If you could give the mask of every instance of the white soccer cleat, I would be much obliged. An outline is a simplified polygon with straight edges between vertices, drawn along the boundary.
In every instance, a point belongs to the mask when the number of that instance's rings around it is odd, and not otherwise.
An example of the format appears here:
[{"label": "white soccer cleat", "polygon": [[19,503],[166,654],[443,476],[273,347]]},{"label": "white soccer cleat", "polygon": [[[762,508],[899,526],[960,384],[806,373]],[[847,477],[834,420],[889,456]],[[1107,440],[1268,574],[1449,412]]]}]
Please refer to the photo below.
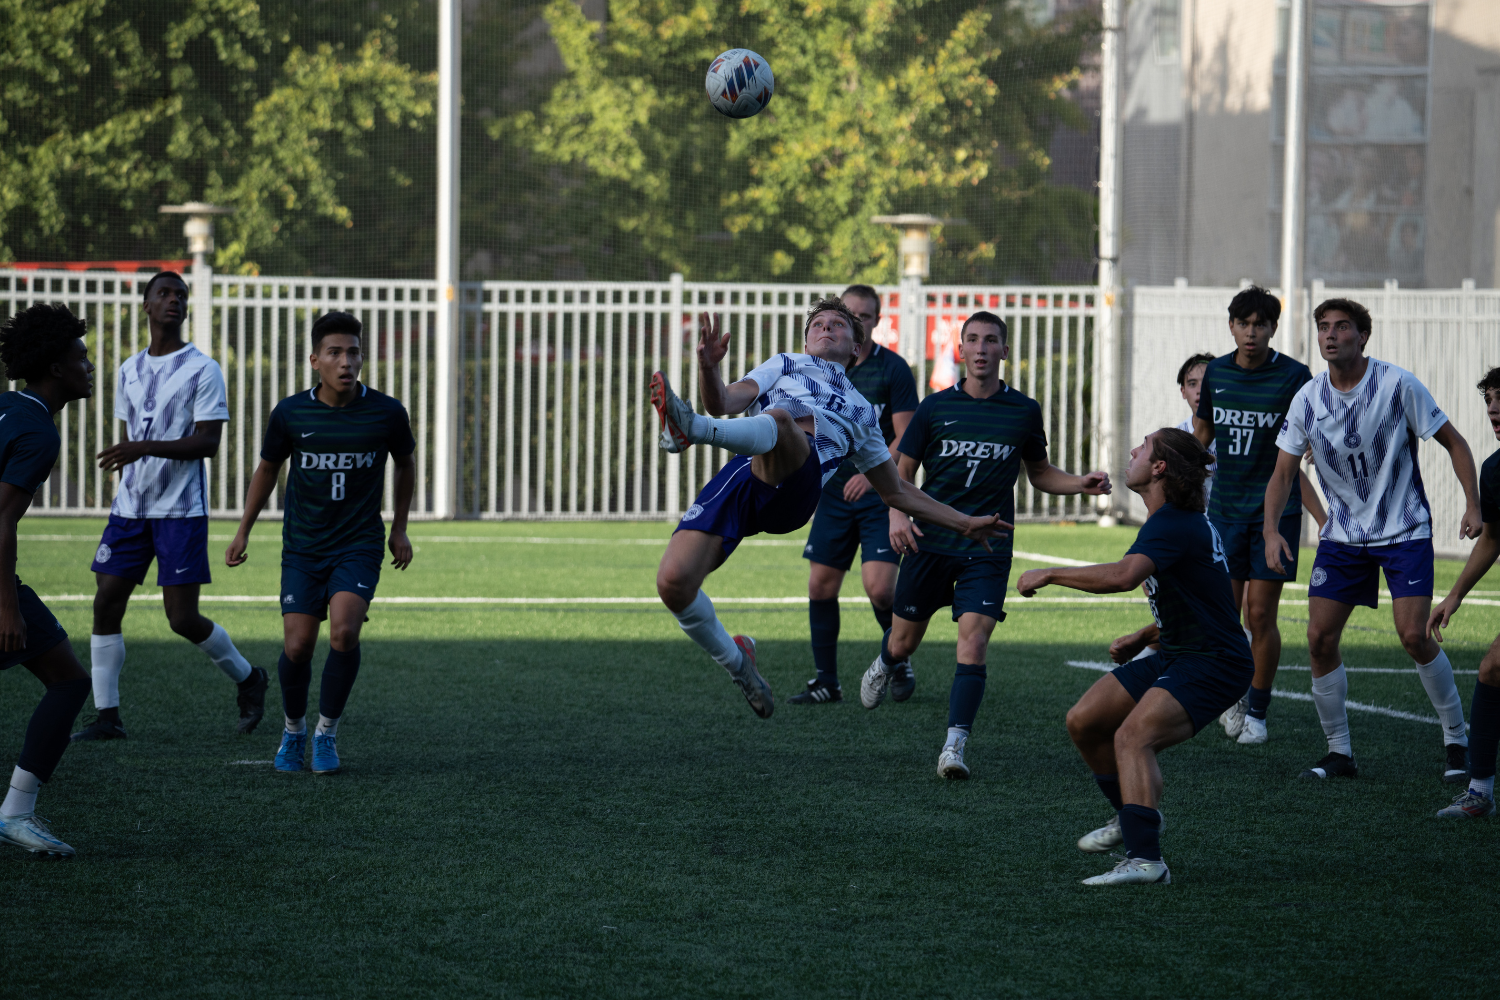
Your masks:
[{"label": "white soccer cleat", "polygon": [[860,688],[860,699],[864,708],[873,710],[879,706],[886,697],[893,671],[885,665],[881,656],[878,654],[862,678]]},{"label": "white soccer cleat", "polygon": [[1080,850],[1090,853],[1106,853],[1123,844],[1123,835],[1118,814],[1114,814],[1107,824],[1086,834],[1078,840],[1077,845]]},{"label": "white soccer cleat", "polygon": [[961,737],[955,744],[944,747],[940,754],[937,767],[938,774],[942,777],[949,780],[967,780],[970,776],[970,770],[964,760],[964,751],[966,743],[966,737]]},{"label": "white soccer cleat", "polygon": [[1248,694],[1222,713],[1219,720],[1229,738],[1236,738],[1240,736],[1244,728],[1247,717],[1248,703]]},{"label": "white soccer cleat", "polygon": [[20,816],[0,817],[0,840],[33,853],[51,857],[70,858],[76,854],[75,850],[52,834],[45,820],[32,813]]},{"label": "white soccer cleat", "polygon": [[1238,738],[1237,743],[1244,745],[1259,745],[1268,742],[1267,720],[1256,719],[1246,715],[1243,729]]},{"label": "white soccer cleat", "polygon": [[753,638],[742,635],[735,635],[733,640],[740,650],[742,658],[739,669],[730,671],[731,678],[740,689],[750,707],[758,717],[765,719],[770,717],[774,710],[774,700],[771,688],[758,671],[756,659],[756,646]]},{"label": "white soccer cleat", "polygon": [[1155,884],[1169,884],[1171,880],[1168,867],[1164,861],[1153,861],[1125,857],[1109,872],[1083,880],[1081,884],[1088,885]]}]

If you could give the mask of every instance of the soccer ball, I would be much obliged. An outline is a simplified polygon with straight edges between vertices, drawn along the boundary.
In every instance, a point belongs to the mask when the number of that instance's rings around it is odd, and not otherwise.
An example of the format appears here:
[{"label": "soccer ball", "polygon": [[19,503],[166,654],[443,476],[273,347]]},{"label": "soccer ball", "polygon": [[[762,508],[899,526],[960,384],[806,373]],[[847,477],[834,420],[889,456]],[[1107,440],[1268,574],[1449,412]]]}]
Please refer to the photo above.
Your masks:
[{"label": "soccer ball", "polygon": [[708,98],[717,111],[729,117],[737,119],[749,118],[763,110],[772,98],[774,90],[774,77],[767,61],[756,53],[747,49],[735,48],[724,52],[713,60],[706,75],[705,87]]}]

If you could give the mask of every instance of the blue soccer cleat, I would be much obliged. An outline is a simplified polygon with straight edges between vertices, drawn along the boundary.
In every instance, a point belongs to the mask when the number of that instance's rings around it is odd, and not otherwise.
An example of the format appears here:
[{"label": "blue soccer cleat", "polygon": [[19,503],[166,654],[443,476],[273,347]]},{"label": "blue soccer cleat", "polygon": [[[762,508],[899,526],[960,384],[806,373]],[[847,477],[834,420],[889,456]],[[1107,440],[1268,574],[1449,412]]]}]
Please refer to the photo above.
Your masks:
[{"label": "blue soccer cleat", "polygon": [[313,741],[312,770],[314,774],[323,774],[335,772],[340,769],[340,760],[337,753],[336,744],[336,735],[332,733],[315,733]]},{"label": "blue soccer cleat", "polygon": [[275,770],[285,772],[299,772],[304,770],[307,739],[307,732],[293,733],[284,731],[281,745],[274,762]]}]

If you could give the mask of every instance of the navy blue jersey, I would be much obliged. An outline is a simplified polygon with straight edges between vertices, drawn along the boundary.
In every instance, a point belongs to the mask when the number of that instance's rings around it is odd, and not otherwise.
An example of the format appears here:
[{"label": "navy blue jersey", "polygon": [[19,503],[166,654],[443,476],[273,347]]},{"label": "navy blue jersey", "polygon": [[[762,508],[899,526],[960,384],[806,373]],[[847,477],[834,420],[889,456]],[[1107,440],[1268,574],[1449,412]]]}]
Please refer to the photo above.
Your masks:
[{"label": "navy blue jersey", "polygon": [[1482,464],[1480,474],[1480,503],[1483,522],[1488,523],[1500,522],[1500,451],[1496,451]]},{"label": "navy blue jersey", "polygon": [[1147,519],[1127,554],[1140,553],[1152,560],[1155,569],[1144,585],[1159,632],[1162,649],[1169,654],[1196,653],[1239,662],[1250,662],[1250,650],[1238,619],[1222,541],[1206,514],[1188,511],[1166,503]]},{"label": "navy blue jersey", "polygon": [[48,477],[56,463],[60,448],[60,437],[49,408],[35,397],[19,391],[0,393],[0,481],[34,494]]},{"label": "navy blue jersey", "polygon": [[[866,361],[846,369],[846,376],[863,398],[875,408],[885,444],[889,447],[896,437],[892,417],[894,413],[914,411],[919,406],[915,382],[910,368],[899,354],[876,343]],[[857,471],[852,461],[846,459],[823,488],[840,497],[847,480]]]},{"label": "navy blue jersey", "polygon": [[[1218,463],[1209,500],[1209,514],[1220,520],[1261,522],[1266,487],[1274,471],[1280,451],[1275,444],[1283,419],[1299,389],[1313,377],[1306,365],[1273,350],[1269,359],[1253,371],[1236,365],[1234,352],[1215,359],[1205,367],[1197,416],[1213,425]],[[1294,479],[1291,494],[1281,517],[1301,512],[1300,477]]]},{"label": "navy blue jersey", "polygon": [[316,388],[283,399],[272,411],[262,449],[261,458],[276,464],[291,458],[284,517],[283,553],[308,556],[327,556],[356,549],[382,550],[385,535],[381,512],[387,454],[403,458],[416,447],[406,411],[397,400],[361,384],[358,396],[345,407],[331,407],[316,399]]},{"label": "navy blue jersey", "polygon": [[[924,493],[970,516],[998,515],[1008,523],[1014,520],[1014,489],[1022,461],[1044,461],[1049,456],[1039,403],[1002,382],[996,394],[980,400],[962,391],[963,379],[956,386],[927,396],[917,408],[897,451],[918,460],[925,469]],[[982,545],[946,528],[919,522],[923,536],[917,541],[921,551],[960,556],[987,556]],[[1013,548],[1010,535],[990,540],[994,556],[1009,559]]]}]

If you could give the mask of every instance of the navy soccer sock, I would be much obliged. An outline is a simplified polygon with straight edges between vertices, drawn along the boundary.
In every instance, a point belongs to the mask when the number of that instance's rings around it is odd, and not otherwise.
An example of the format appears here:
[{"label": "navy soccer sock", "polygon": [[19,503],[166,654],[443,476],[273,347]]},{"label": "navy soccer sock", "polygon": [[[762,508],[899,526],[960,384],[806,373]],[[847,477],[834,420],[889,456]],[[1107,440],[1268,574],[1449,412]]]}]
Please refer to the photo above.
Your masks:
[{"label": "navy soccer sock", "polygon": [[880,654],[883,663],[889,667],[893,667],[898,661],[894,660],[889,652],[889,643],[891,635],[891,629],[888,628],[885,632],[882,639]]},{"label": "navy soccer sock", "polygon": [[1497,744],[1500,744],[1500,688],[1477,681],[1471,706],[1469,751],[1471,778],[1483,779],[1493,777],[1496,773]]},{"label": "navy soccer sock", "polygon": [[1126,855],[1131,858],[1154,861],[1162,861],[1160,842],[1161,815],[1159,811],[1135,804],[1125,804],[1119,813]]},{"label": "navy soccer sock", "polygon": [[311,662],[295,663],[283,651],[278,662],[278,678],[282,693],[284,714],[287,719],[302,719],[306,715],[311,676]]},{"label": "navy soccer sock", "polygon": [[93,686],[90,678],[77,678],[48,686],[28,725],[18,766],[34,775],[42,782],[48,781],[69,743],[72,726]]},{"label": "navy soccer sock", "polygon": [[893,612],[891,608],[882,609],[872,603],[871,607],[878,623],[884,632],[892,628],[893,618]]},{"label": "navy soccer sock", "polygon": [[1100,790],[1109,801],[1113,808],[1118,812],[1123,808],[1123,802],[1117,774],[1095,774],[1094,778]]},{"label": "navy soccer sock", "polygon": [[809,599],[809,617],[812,651],[818,679],[831,687],[838,687],[837,668],[837,644],[840,632],[840,611],[838,598],[820,600]]},{"label": "navy soccer sock", "polygon": [[959,728],[966,732],[970,731],[984,694],[986,678],[986,664],[970,664],[958,663],[950,693],[950,710],[948,728]]},{"label": "navy soccer sock", "polygon": [[1248,693],[1248,708],[1247,713],[1249,717],[1265,721],[1267,709],[1271,699],[1271,689],[1263,690],[1251,686]]},{"label": "navy soccer sock", "polygon": [[357,644],[352,650],[343,652],[330,648],[321,679],[319,712],[322,716],[329,719],[337,719],[342,716],[348,698],[358,674],[360,663],[360,648]]}]

